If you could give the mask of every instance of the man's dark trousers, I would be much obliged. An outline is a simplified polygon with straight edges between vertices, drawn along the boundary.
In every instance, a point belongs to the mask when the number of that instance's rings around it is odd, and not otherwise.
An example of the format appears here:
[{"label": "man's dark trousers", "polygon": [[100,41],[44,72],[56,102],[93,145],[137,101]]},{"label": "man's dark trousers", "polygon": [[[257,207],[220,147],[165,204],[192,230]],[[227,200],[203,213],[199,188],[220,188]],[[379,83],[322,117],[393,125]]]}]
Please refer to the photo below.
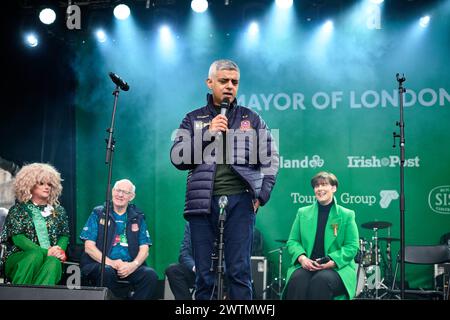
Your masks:
[{"label": "man's dark trousers", "polygon": [[[244,192],[236,195],[229,195],[224,226],[224,254],[226,279],[228,294],[224,293],[228,299],[248,300],[252,300],[251,267],[251,263],[250,259],[255,219],[255,215],[253,207],[252,195],[248,192]],[[194,258],[196,267],[196,300],[205,300],[214,299],[217,295],[216,280],[217,278],[216,273],[217,269],[215,263],[211,272],[212,261],[211,257],[213,252],[218,252],[214,246],[214,242],[219,240],[219,233],[218,222],[220,211],[218,204],[219,196],[214,196],[212,200],[211,209],[211,214],[207,215],[192,216],[188,218],[190,224]]]}]

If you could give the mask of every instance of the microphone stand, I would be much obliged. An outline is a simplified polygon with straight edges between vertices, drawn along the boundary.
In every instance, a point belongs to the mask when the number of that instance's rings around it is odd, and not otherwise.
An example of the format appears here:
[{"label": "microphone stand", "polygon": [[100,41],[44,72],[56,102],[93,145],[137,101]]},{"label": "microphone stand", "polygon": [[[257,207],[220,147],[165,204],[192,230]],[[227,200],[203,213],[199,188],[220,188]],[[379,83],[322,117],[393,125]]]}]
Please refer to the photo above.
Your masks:
[{"label": "microphone stand", "polygon": [[112,94],[114,95],[114,102],[110,127],[106,130],[108,133],[108,138],[104,140],[107,142],[106,153],[106,158],[105,163],[108,164],[108,172],[105,207],[106,211],[105,223],[103,235],[102,260],[101,258],[101,271],[100,286],[103,287],[104,285],[104,273],[106,257],[106,253],[108,234],[109,224],[109,220],[111,197],[111,187],[112,167],[114,151],[115,144],[115,140],[113,136],[117,102],[120,90],[117,84],[116,87]]},{"label": "microphone stand", "polygon": [[219,219],[219,232],[218,253],[217,276],[217,288],[218,292],[217,299],[219,300],[223,300],[224,293],[223,290],[223,283],[224,265],[223,261],[224,249],[224,225],[226,218],[226,211],[225,209],[226,205],[220,210]]},{"label": "microphone stand", "polygon": [[400,78],[399,72],[395,75],[399,85],[398,89],[399,97],[400,121],[396,121],[396,126],[399,126],[400,130],[400,134],[393,132],[394,142],[393,146],[395,149],[395,144],[396,138],[400,138],[400,244],[401,250],[400,248],[401,256],[400,254],[401,276],[401,286],[400,295],[402,300],[404,299],[405,283],[405,263],[404,265],[405,257],[405,207],[404,184],[404,174],[405,152],[405,135],[404,131],[403,104],[403,94],[407,90],[403,87],[403,83],[406,79],[403,74]]}]

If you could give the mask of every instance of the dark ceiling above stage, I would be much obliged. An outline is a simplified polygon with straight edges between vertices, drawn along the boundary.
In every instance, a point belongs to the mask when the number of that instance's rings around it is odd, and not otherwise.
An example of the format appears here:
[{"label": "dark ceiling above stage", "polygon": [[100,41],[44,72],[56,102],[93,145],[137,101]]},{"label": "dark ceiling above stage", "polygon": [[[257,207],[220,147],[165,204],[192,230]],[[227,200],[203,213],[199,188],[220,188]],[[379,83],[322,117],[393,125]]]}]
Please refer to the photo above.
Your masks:
[{"label": "dark ceiling above stage", "polygon": [[[82,11],[97,11],[110,12],[117,4],[124,3],[130,6],[134,15],[141,16],[148,14],[152,14],[155,10],[164,9],[175,12],[178,17],[187,16],[190,12],[190,0],[130,0],[126,1],[116,0],[53,1],[43,0],[17,0],[16,3],[24,12],[31,13],[40,10],[43,6],[51,4],[54,9],[58,8],[64,12],[69,3],[79,6]],[[328,15],[333,15],[354,5],[354,4],[370,0],[294,0],[294,6],[296,9],[297,13],[312,18]],[[240,16],[244,11],[254,10],[258,11],[269,7],[276,0],[208,0],[209,6],[208,10],[214,13],[228,13],[232,12]],[[386,13],[393,12],[407,12],[421,10],[447,0],[386,0],[382,5]]]},{"label": "dark ceiling above stage", "polygon": [[[123,1],[119,0],[90,0],[76,1],[72,0],[64,1],[34,0],[16,0],[20,7],[25,8],[36,8],[41,6],[50,4],[61,7],[67,7],[69,3],[83,7],[88,7],[97,9],[102,8],[111,8],[118,4],[123,3],[143,9],[150,9],[158,7],[176,7],[181,8],[186,7],[190,7],[190,0],[128,0]],[[336,8],[348,6],[363,0],[294,0],[294,6],[300,8],[309,8],[307,7],[323,8],[327,7]],[[226,7],[232,7],[236,8],[254,4],[270,5],[276,0],[208,0],[209,8]],[[435,3],[438,1],[422,0],[385,0],[383,6],[394,8],[405,8],[413,6],[415,7],[424,5],[430,3]]]},{"label": "dark ceiling above stage", "polygon": [[[94,29],[101,25],[108,30],[114,20],[112,10],[119,3],[129,4],[134,20],[144,28],[155,26],[160,24],[163,19],[175,29],[181,30],[187,19],[191,15],[190,0],[136,0],[130,1],[108,0],[61,1],[27,0],[19,0],[14,2],[19,15],[20,26],[18,32],[23,32],[28,29],[32,29],[60,39],[70,43],[77,43],[81,40],[83,41],[92,34]],[[218,32],[227,33],[237,30],[248,24],[250,20],[254,20],[266,13],[275,0],[254,0],[250,1],[226,0],[209,0],[208,12],[214,20]],[[294,0],[294,8],[296,12],[297,19],[308,27],[320,23],[325,19],[334,18],[343,13],[354,5],[368,0]],[[404,17],[425,15],[427,9],[447,0],[385,0],[383,4],[383,20],[388,21],[396,21]],[[68,3],[77,4],[81,9],[81,29],[74,32],[68,32],[64,18]],[[48,27],[39,22],[38,15],[43,6],[50,3],[57,13],[57,21]]]}]

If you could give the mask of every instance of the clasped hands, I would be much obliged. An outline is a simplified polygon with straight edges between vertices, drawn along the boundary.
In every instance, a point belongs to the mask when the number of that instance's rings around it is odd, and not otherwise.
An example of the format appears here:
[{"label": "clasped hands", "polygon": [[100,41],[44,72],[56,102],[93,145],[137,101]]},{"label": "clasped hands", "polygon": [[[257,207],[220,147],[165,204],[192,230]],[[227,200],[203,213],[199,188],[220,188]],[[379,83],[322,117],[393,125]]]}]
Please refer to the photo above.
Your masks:
[{"label": "clasped hands", "polygon": [[327,269],[331,269],[335,267],[335,262],[332,260],[328,261],[327,263],[321,264],[318,263],[317,260],[312,260],[305,256],[306,255],[301,255],[298,259],[298,260],[301,265],[303,269],[310,271],[318,271]]},{"label": "clasped hands", "polygon": [[136,270],[138,266],[133,262],[127,262],[120,260],[122,259],[118,259],[116,260],[112,260],[110,265],[113,268],[117,271],[117,275],[121,278],[126,278]]},{"label": "clasped hands", "polygon": [[56,245],[57,246],[53,246],[48,249],[47,254],[49,256],[53,256],[60,260],[62,262],[66,261],[67,258],[65,252],[60,246]]}]

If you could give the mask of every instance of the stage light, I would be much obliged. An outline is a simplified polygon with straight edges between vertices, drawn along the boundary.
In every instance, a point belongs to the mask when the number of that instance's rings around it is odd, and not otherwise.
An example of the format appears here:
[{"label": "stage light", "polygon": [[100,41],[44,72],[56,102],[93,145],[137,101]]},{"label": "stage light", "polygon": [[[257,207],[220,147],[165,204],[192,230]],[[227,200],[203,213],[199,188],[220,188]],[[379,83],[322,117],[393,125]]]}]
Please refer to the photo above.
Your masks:
[{"label": "stage light", "polygon": [[427,27],[429,24],[431,18],[428,15],[426,16],[421,17],[419,21],[419,25],[423,28]]},{"label": "stage light", "polygon": [[120,4],[116,6],[113,11],[115,17],[120,20],[124,20],[128,18],[130,14],[130,9],[127,5],[123,4]]},{"label": "stage light", "polygon": [[41,22],[48,25],[52,24],[55,20],[56,19],[56,15],[55,11],[49,8],[44,8],[46,9],[41,10],[39,14],[39,18]]},{"label": "stage light", "polygon": [[331,32],[333,29],[333,21],[329,20],[327,20],[323,26],[323,31],[327,33]]},{"label": "stage light", "polygon": [[165,60],[169,60],[173,59],[174,50],[175,46],[175,41],[173,32],[168,25],[164,24],[159,29],[159,47],[163,55]]},{"label": "stage light", "polygon": [[170,28],[166,25],[164,25],[160,27],[159,31],[160,35],[163,40],[166,40],[171,38],[171,32]]},{"label": "stage light", "polygon": [[192,0],[191,3],[191,7],[193,11],[198,13],[202,13],[206,11],[208,7],[208,1],[206,0]]},{"label": "stage light", "polygon": [[107,39],[106,33],[102,30],[100,29],[98,30],[97,30],[95,34],[98,41],[102,43],[106,41]]},{"label": "stage light", "polygon": [[36,47],[38,44],[38,39],[35,34],[31,33],[30,33],[26,35],[25,40],[26,44],[31,47]]},{"label": "stage light", "polygon": [[250,36],[254,36],[258,34],[259,32],[259,26],[257,22],[251,22],[249,26],[249,27],[248,31]]},{"label": "stage light", "polygon": [[276,0],[276,4],[279,8],[286,9],[290,8],[293,4],[293,0]]},{"label": "stage light", "polygon": [[384,2],[384,0],[370,0],[371,2],[378,5]]}]

